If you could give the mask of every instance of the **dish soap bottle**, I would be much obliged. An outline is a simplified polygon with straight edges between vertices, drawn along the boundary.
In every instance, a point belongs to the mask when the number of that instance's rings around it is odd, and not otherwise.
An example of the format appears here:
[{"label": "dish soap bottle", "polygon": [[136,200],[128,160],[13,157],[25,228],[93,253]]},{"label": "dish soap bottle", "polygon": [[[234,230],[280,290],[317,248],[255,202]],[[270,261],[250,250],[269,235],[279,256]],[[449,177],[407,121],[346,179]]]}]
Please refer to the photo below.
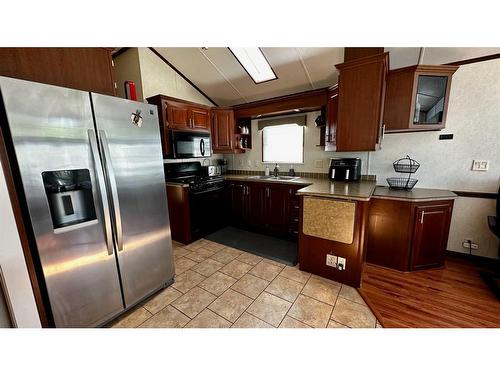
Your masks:
[{"label": "dish soap bottle", "polygon": [[266,166],[265,171],[265,176],[269,176],[270,175],[270,171],[269,166]]}]

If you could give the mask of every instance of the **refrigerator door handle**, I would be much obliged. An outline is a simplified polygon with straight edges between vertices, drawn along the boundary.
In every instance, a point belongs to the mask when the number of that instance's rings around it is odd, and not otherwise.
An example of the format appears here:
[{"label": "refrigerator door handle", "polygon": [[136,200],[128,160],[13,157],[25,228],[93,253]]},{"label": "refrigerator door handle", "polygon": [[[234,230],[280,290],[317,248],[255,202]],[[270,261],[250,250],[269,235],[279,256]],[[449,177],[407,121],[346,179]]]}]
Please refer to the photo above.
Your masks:
[{"label": "refrigerator door handle", "polygon": [[117,247],[118,252],[123,250],[123,240],[122,229],[121,214],[116,181],[114,170],[111,163],[111,158],[110,154],[108,141],[104,130],[99,130],[99,134],[104,164],[106,171],[111,192],[112,199],[113,213],[114,220],[116,233]]},{"label": "refrigerator door handle", "polygon": [[108,199],[107,197],[104,176],[99,158],[99,153],[96,136],[94,130],[88,128],[88,136],[90,143],[94,166],[97,176],[99,194],[100,194],[103,211],[103,223],[104,225],[106,242],[108,250],[108,255],[114,255],[113,246],[112,233],[111,222]]}]

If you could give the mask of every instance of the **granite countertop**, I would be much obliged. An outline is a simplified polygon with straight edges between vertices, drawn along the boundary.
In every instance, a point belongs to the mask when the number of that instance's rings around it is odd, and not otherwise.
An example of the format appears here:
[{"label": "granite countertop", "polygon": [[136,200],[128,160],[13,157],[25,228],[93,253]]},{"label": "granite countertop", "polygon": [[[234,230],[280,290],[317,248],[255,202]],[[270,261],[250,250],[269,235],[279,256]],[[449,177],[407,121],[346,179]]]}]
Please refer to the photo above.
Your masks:
[{"label": "granite countertop", "polygon": [[376,181],[369,181],[363,180],[355,182],[351,182],[331,181],[327,179],[319,179],[312,184],[297,191],[297,195],[304,195],[353,200],[365,201],[369,201],[374,191],[376,185]]},{"label": "granite countertop", "polygon": [[[225,180],[282,184],[303,186],[297,191],[297,195],[303,195],[352,200],[365,201],[369,201],[372,196],[376,198],[408,201],[415,202],[420,202],[440,200],[456,199],[458,196],[450,190],[418,188],[414,188],[411,190],[397,190],[382,186],[376,186],[376,181],[361,180],[356,182],[350,182],[332,181],[322,178],[298,177],[292,180],[259,179],[255,175],[235,174],[227,174],[223,176]],[[188,187],[188,184],[172,182],[167,182],[167,185],[176,186]]]},{"label": "granite countertop", "polygon": [[420,202],[440,200],[456,199],[458,196],[450,190],[433,189],[419,188],[414,188],[411,190],[401,190],[389,189],[389,187],[381,186],[377,186],[373,194],[373,197],[384,199],[400,200],[416,202]]},{"label": "granite countertop", "polygon": [[312,184],[317,181],[322,180],[317,178],[299,177],[295,178],[297,179],[289,180],[265,179],[261,179],[255,175],[233,174],[227,174],[223,176],[225,180],[241,181],[250,182],[275,183],[280,184],[284,184],[301,185],[306,186]]},{"label": "granite countertop", "polygon": [[297,191],[297,195],[321,196],[322,197],[344,199],[366,201],[370,199],[375,188],[376,181],[341,182],[339,181],[331,181],[327,179],[318,178],[300,177],[294,180],[285,180],[259,179],[249,175],[239,175],[224,175],[225,180],[231,180],[251,182],[303,185],[304,187]]}]

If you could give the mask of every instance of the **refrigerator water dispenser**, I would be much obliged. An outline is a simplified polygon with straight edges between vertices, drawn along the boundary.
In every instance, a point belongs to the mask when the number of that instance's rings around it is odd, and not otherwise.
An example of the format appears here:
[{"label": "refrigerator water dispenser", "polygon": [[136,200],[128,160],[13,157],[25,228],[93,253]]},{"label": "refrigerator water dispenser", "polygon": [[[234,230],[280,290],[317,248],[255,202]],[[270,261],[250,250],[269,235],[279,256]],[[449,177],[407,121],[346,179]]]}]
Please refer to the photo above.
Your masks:
[{"label": "refrigerator water dispenser", "polygon": [[60,228],[89,221],[96,219],[89,169],[79,169],[77,170],[70,170],[48,171],[43,172],[42,176],[52,219],[54,229]]}]

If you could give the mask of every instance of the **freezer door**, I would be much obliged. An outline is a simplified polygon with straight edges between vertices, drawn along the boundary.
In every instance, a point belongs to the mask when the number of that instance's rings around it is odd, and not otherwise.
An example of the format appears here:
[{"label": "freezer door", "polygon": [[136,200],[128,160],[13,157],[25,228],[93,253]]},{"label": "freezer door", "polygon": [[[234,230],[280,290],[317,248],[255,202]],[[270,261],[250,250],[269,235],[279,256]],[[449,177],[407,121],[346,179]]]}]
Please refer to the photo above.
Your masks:
[{"label": "freezer door", "polygon": [[91,109],[89,93],[65,88],[0,77],[0,88],[7,122],[11,134],[29,213],[44,276],[54,320],[57,327],[85,327],[98,326],[124,310],[116,261],[113,249],[111,224],[107,205],[102,202],[106,199],[105,184],[99,158]]},{"label": "freezer door", "polygon": [[113,97],[91,93],[91,96],[105,173],[107,177],[109,200],[111,204],[118,259],[125,303],[127,308],[155,291],[171,282],[174,274],[171,236],[169,221],[158,118],[155,106]]}]

